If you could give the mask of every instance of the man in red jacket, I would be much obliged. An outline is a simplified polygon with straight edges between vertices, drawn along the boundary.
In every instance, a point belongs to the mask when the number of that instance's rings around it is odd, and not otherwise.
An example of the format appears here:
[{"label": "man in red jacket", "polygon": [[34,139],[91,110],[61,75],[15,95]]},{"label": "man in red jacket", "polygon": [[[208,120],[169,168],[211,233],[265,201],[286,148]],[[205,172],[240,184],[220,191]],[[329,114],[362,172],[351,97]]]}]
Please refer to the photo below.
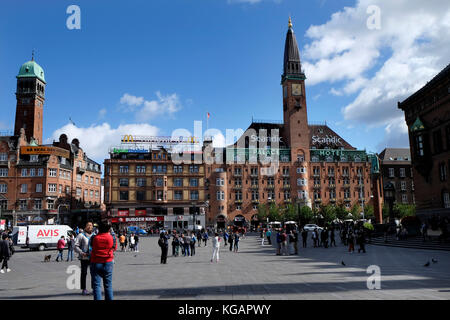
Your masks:
[{"label": "man in red jacket", "polygon": [[114,251],[117,251],[117,241],[115,235],[110,233],[111,227],[108,223],[101,223],[99,227],[99,233],[96,235],[91,237],[90,242],[91,253],[90,256],[90,267],[94,300],[102,300],[101,285],[102,279],[105,295],[105,300],[113,300],[113,292],[112,283]]}]

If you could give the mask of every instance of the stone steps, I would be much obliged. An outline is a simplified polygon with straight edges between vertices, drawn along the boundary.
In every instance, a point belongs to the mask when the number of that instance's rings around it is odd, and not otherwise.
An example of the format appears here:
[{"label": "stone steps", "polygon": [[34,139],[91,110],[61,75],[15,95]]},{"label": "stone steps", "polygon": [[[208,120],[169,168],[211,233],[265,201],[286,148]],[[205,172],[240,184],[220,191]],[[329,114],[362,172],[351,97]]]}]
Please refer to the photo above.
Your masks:
[{"label": "stone steps", "polygon": [[372,238],[370,244],[374,245],[395,247],[408,248],[420,249],[431,250],[435,250],[450,251],[450,244],[449,240],[443,241],[440,245],[437,239],[428,240],[424,243],[422,237],[418,237],[410,238],[406,240],[398,240],[393,236],[388,236],[387,243],[383,237]]}]

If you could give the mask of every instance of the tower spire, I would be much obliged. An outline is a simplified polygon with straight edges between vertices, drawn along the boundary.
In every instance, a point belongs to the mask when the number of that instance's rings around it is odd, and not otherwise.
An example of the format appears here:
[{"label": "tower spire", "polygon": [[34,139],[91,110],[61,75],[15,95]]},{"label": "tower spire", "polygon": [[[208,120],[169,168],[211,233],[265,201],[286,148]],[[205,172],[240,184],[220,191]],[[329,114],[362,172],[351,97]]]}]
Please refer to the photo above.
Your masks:
[{"label": "tower spire", "polygon": [[293,27],[290,15],[289,18],[289,22],[288,27],[291,28]]},{"label": "tower spire", "polygon": [[33,48],[32,53],[32,57],[31,61],[34,61],[34,54],[35,52]]}]

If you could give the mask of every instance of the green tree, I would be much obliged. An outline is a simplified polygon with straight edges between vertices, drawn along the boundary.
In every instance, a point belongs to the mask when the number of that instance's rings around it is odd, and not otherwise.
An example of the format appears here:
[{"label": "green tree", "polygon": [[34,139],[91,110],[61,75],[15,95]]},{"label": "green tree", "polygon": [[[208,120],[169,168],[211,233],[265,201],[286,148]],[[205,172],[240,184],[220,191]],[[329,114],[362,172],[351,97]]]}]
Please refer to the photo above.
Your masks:
[{"label": "green tree", "polygon": [[364,215],[365,219],[374,219],[375,217],[374,213],[374,209],[373,205],[366,205],[364,208]]},{"label": "green tree", "polygon": [[334,220],[336,219],[335,207],[331,205],[325,205],[327,206],[322,206],[320,212],[324,219],[325,223],[330,223]]},{"label": "green tree", "polygon": [[311,208],[305,205],[300,208],[299,217],[300,215],[300,221],[301,225],[304,225],[310,223],[314,216],[314,214]]},{"label": "green tree", "polygon": [[284,209],[284,220],[287,221],[293,221],[297,222],[298,220],[298,213],[297,206],[296,206],[292,204],[288,204]]},{"label": "green tree", "polygon": [[351,210],[351,214],[353,218],[353,220],[357,220],[361,218],[360,212],[361,214],[362,210],[359,204],[357,203],[356,203],[352,206]]},{"label": "green tree", "polygon": [[343,201],[339,202],[335,209],[335,213],[337,218],[341,220],[343,220],[347,219],[348,212],[346,208],[345,207],[344,203],[342,202]]},{"label": "green tree", "polygon": [[280,211],[278,206],[274,203],[272,203],[269,208],[269,212],[268,214],[269,220],[270,222],[279,221],[281,217],[280,215]]},{"label": "green tree", "polygon": [[401,219],[408,216],[415,216],[415,206],[413,205],[409,205],[405,204],[395,203],[393,208],[394,216],[397,218]]},{"label": "green tree", "polygon": [[268,216],[268,208],[266,204],[260,204],[257,210],[258,210],[257,214],[260,222],[266,221]]}]

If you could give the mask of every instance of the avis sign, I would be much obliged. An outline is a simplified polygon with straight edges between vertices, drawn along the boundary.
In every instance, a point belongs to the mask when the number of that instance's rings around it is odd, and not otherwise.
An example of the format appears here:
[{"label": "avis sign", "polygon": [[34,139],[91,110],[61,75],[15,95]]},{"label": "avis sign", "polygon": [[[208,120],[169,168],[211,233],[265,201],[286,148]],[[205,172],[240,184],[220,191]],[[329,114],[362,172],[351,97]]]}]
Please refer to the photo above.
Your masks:
[{"label": "avis sign", "polygon": [[59,230],[57,229],[52,230],[54,229],[42,230],[43,229],[39,230],[36,237],[39,238],[57,237],[59,236]]}]

